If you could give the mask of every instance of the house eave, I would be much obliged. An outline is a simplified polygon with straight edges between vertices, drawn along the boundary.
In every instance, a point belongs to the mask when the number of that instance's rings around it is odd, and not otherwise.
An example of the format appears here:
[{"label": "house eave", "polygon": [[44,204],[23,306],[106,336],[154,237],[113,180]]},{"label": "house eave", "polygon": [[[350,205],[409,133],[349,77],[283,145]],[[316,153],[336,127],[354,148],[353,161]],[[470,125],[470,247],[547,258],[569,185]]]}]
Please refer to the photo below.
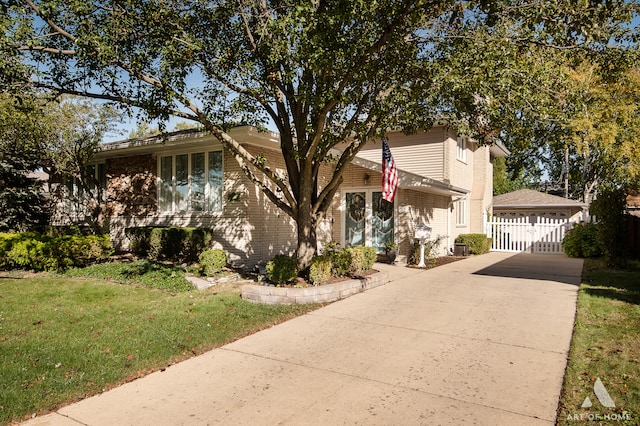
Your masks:
[{"label": "house eave", "polygon": [[588,205],[581,203],[572,203],[570,204],[524,204],[502,205],[493,205],[493,209],[538,209],[561,208],[579,208],[586,209]]},{"label": "house eave", "polygon": [[[194,129],[190,129],[161,135],[157,135],[143,138],[138,138],[101,144],[99,150],[96,155],[98,159],[146,154],[181,146],[214,143],[219,144],[219,141],[209,132]],[[227,132],[231,137],[241,144],[253,145],[271,149],[279,149],[280,145],[280,138],[278,134],[273,132],[262,132],[251,126],[242,126],[231,129]]]},{"label": "house eave", "polygon": [[496,142],[490,145],[490,154],[494,157],[506,157],[510,155],[511,153],[503,144],[499,142]]}]

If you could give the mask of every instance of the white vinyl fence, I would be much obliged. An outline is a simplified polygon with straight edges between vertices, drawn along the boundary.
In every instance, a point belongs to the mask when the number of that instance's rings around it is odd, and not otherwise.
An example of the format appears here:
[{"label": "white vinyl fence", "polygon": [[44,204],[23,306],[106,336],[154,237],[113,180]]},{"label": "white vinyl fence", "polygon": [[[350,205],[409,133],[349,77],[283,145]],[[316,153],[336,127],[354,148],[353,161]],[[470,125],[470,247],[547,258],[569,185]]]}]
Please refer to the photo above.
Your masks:
[{"label": "white vinyl fence", "polygon": [[566,231],[570,228],[571,224],[568,219],[557,219],[541,217],[527,217],[513,218],[491,217],[486,224],[486,232],[488,237],[493,238],[491,251],[514,252],[527,252],[553,254],[562,254],[561,244]]}]

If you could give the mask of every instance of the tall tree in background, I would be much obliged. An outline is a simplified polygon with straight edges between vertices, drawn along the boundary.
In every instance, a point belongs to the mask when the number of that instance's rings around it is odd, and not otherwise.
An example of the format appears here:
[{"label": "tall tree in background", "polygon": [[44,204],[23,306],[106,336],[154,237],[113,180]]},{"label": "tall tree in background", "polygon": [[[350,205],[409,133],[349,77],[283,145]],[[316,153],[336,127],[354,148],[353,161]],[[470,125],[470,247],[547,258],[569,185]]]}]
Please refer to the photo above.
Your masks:
[{"label": "tall tree in background", "polygon": [[[246,174],[270,200],[297,222],[298,261],[302,268],[308,266],[316,250],[316,229],[340,184],[345,169],[366,142],[383,135],[388,128],[401,128],[409,132],[430,127],[435,116],[447,113],[450,124],[487,143],[506,133],[504,116],[526,117],[538,102],[547,104],[537,85],[553,86],[554,62],[534,53],[543,49],[550,59],[560,49],[601,49],[617,38],[623,40],[636,6],[634,2],[514,1],[366,1],[362,0],[314,1],[201,1],[155,0],[150,1],[4,0],[2,4],[8,18],[1,44],[14,59],[19,53],[33,69],[29,84],[54,91],[103,99],[142,109],[149,117],[165,119],[172,115],[200,123],[230,151]],[[283,180],[260,155],[252,155],[224,131],[233,122],[262,126],[270,123],[278,129],[287,175]],[[330,160],[332,149],[346,141],[346,145],[333,164],[334,172],[322,186],[317,175],[322,164]],[[193,78],[201,82],[196,88],[188,85]]]},{"label": "tall tree in background", "polygon": [[35,229],[48,223],[49,209],[49,201],[45,195],[44,181],[29,175],[41,168],[42,152],[40,142],[46,133],[46,125],[43,104],[31,99],[24,99],[20,102],[11,96],[2,93],[0,97],[0,212],[0,231],[25,231]]},{"label": "tall tree in background", "polygon": [[63,215],[70,215],[74,222],[79,222],[89,226],[95,233],[102,232],[104,218],[105,179],[97,165],[92,164],[94,155],[105,135],[113,130],[121,115],[108,105],[100,104],[83,99],[64,97],[60,100],[47,103],[45,113],[50,124],[48,133],[40,142],[44,154],[41,158],[42,168],[49,176],[50,193],[53,201],[58,207],[55,213]]},{"label": "tall tree in background", "polygon": [[[48,224],[50,214],[54,213],[63,215],[72,214],[95,230],[100,230],[103,212],[103,187],[91,163],[95,152],[104,135],[112,129],[119,116],[112,108],[84,100],[68,98],[56,101],[41,95],[23,93],[20,97],[3,94],[0,98],[0,202],[3,213],[0,223],[0,229],[24,230]],[[37,171],[44,173],[38,180],[28,174]]]},{"label": "tall tree in background", "polygon": [[586,202],[590,202],[593,194],[602,186],[619,188],[637,184],[640,177],[640,72],[635,68],[618,75],[613,79],[603,78],[597,66],[589,63],[582,63],[571,71],[573,103],[576,107],[568,127],[570,131],[571,144],[574,148],[572,169],[576,175],[573,181],[576,193]]}]

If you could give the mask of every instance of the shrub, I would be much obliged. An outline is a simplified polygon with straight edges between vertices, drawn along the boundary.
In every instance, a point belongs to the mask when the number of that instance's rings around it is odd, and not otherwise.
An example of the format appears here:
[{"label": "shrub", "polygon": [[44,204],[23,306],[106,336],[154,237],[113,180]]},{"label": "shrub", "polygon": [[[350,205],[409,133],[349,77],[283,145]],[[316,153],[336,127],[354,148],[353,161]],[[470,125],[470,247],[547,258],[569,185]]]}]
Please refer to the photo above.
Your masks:
[{"label": "shrub", "polygon": [[358,247],[352,247],[345,249],[349,254],[350,259],[350,263],[349,272],[354,273],[360,273],[367,270],[371,269],[376,260],[377,255],[374,247],[356,246]]},{"label": "shrub", "polygon": [[343,276],[350,272],[351,266],[351,253],[346,249],[341,249],[337,250],[333,250],[329,252],[329,256],[331,260],[332,266],[332,271],[335,275],[339,276]]},{"label": "shrub", "polygon": [[74,266],[85,266],[92,263],[106,260],[112,253],[111,241],[108,235],[89,235],[85,236],[79,235],[71,236],[49,237],[34,233],[15,234],[11,237],[2,236],[0,244],[0,254],[3,254],[0,266],[8,268],[19,268],[37,270],[52,270]]},{"label": "shrub", "polygon": [[267,278],[272,282],[276,284],[284,284],[291,281],[297,277],[299,271],[296,259],[290,256],[284,255],[276,255],[267,263],[266,268]]},{"label": "shrub", "polygon": [[309,270],[309,279],[312,284],[316,286],[321,285],[329,281],[331,277],[332,267],[332,262],[330,256],[317,256],[313,258],[312,263]]},{"label": "shrub", "polygon": [[352,273],[358,273],[364,271],[364,254],[360,247],[350,247],[345,249],[349,254],[350,261],[350,265],[349,272]]},{"label": "shrub", "polygon": [[362,247],[363,252],[364,256],[364,265],[363,263],[364,270],[367,270],[372,269],[374,264],[377,260],[377,256],[376,249],[373,247]]},{"label": "shrub", "polygon": [[213,249],[211,250],[206,250],[200,254],[199,261],[202,271],[205,276],[213,276],[220,272],[226,265],[227,261],[226,255],[224,251],[219,249]]},{"label": "shrub", "polygon": [[213,240],[213,233],[211,229],[197,228],[163,227],[141,227],[137,228],[128,228],[125,232],[130,241],[129,246],[130,251],[141,256],[147,256],[154,260],[167,260],[177,262],[194,262],[198,260],[199,254],[211,247]]},{"label": "shrub", "polygon": [[582,258],[595,257],[600,257],[603,253],[603,248],[599,236],[599,226],[593,223],[583,223],[575,223],[572,228],[566,232],[562,242],[562,248],[565,254],[570,257],[578,257]]},{"label": "shrub", "polygon": [[469,248],[469,254],[481,254],[488,253],[491,248],[492,239],[487,237],[485,234],[461,234],[456,238],[455,242],[461,244],[466,244]]}]

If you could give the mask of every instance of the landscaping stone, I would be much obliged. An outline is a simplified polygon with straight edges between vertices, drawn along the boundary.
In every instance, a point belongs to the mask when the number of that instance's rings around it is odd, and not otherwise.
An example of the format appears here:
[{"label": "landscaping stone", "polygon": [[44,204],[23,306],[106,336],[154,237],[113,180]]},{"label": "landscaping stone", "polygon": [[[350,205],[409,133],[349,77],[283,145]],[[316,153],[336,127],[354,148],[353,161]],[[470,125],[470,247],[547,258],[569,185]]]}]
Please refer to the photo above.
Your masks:
[{"label": "landscaping stone", "polygon": [[388,272],[378,272],[371,275],[357,279],[353,279],[315,287],[295,288],[297,287],[279,287],[263,285],[244,285],[242,288],[242,298],[255,303],[274,304],[296,304],[319,303],[326,303],[345,298],[363,291],[385,284],[390,281]]}]

